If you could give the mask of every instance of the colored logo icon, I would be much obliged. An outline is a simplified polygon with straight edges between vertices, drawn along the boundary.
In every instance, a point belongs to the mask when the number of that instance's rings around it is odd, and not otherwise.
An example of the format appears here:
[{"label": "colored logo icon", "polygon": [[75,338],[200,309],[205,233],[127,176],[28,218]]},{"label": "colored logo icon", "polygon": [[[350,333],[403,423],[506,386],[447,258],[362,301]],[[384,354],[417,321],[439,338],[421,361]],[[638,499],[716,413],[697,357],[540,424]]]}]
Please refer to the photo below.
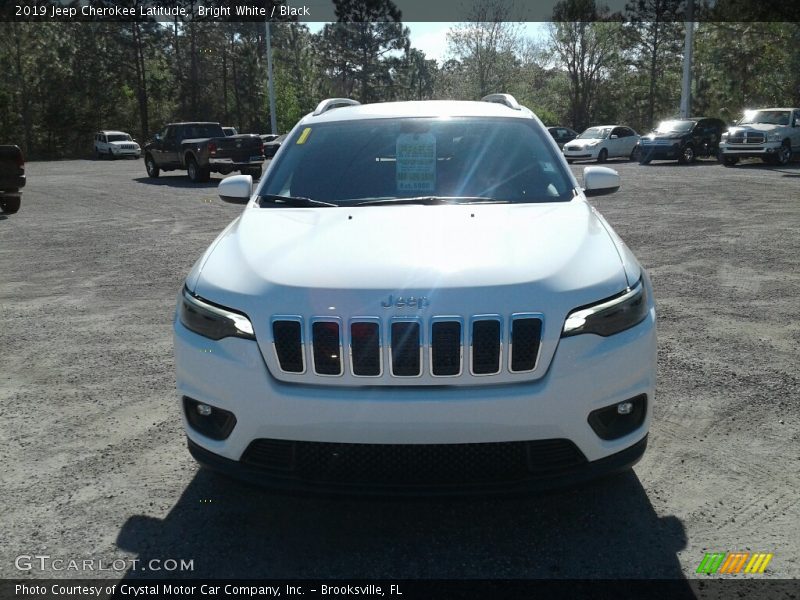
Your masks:
[{"label": "colored logo icon", "polygon": [[713,574],[764,573],[767,566],[773,557],[774,553],[764,553],[732,552],[730,553],[705,553],[704,557],[696,571],[698,573]]}]

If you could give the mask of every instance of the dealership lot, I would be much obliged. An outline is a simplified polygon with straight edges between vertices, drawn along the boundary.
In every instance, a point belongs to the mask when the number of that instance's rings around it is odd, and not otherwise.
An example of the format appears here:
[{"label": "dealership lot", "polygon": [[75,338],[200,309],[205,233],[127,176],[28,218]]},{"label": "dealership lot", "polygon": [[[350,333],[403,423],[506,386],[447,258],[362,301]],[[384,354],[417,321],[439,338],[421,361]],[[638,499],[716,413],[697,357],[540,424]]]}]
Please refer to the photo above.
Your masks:
[{"label": "dealership lot", "polygon": [[[797,301],[800,296],[800,162],[778,168],[752,161],[730,169],[708,160],[694,164],[610,162],[623,178],[620,192],[593,201],[650,272],[655,287],[659,321],[659,380],[648,452],[633,473],[583,488],[530,497],[458,500],[373,501],[279,496],[198,471],[186,449],[174,389],[171,322],[177,294],[193,262],[241,208],[223,203],[216,196],[217,175],[208,184],[192,184],[178,172],[148,180],[141,160],[36,162],[27,164],[28,181],[19,214],[0,219],[0,449],[5,458],[0,577],[154,576],[316,578],[512,577],[691,577],[706,552],[774,552],[766,577],[800,577],[799,548],[800,426]],[[94,573],[64,569],[15,568],[20,554],[93,561]],[[193,571],[167,570],[169,560],[193,562]]]}]

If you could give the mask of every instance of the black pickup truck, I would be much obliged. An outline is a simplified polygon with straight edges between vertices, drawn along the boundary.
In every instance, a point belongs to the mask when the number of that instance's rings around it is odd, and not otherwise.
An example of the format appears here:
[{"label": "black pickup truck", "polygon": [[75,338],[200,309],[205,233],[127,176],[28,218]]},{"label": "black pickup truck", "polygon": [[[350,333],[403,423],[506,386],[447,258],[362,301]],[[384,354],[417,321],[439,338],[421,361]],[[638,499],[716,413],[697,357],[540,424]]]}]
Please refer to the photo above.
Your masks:
[{"label": "black pickup truck", "polygon": [[21,190],[26,184],[23,155],[19,147],[14,145],[0,145],[0,209],[7,214],[17,213],[21,204]]},{"label": "black pickup truck", "polygon": [[257,135],[246,134],[226,136],[220,124],[211,122],[169,123],[162,133],[156,135],[154,140],[144,147],[145,165],[149,177],[158,177],[161,171],[186,170],[191,181],[196,182],[208,181],[211,171],[225,175],[237,171],[258,178],[261,174],[261,169],[264,159],[262,139]]}]

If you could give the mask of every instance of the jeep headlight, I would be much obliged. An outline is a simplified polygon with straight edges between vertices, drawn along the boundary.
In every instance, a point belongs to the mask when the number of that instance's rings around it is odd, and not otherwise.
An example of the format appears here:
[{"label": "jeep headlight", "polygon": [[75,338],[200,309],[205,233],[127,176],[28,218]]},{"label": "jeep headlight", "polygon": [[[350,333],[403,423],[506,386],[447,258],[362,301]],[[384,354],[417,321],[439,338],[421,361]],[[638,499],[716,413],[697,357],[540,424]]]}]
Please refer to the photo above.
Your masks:
[{"label": "jeep headlight", "polygon": [[648,314],[648,307],[646,289],[641,279],[635,286],[613,297],[588,306],[576,309],[569,313],[565,322],[562,333],[562,337],[584,334],[594,334],[606,337],[626,330],[642,322]]},{"label": "jeep headlight", "polygon": [[194,296],[184,287],[179,310],[179,317],[182,324],[190,330],[200,335],[214,340],[218,340],[228,337],[236,337],[255,340],[254,332],[251,321],[245,315],[210,303]]}]

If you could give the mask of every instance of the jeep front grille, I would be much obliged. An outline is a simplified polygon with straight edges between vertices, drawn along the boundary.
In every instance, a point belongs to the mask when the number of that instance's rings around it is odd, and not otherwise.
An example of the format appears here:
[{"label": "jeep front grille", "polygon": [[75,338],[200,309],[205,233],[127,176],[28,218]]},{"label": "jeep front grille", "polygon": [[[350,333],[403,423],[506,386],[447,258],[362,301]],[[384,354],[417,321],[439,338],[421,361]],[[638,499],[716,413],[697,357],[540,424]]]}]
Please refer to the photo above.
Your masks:
[{"label": "jeep front grille", "polygon": [[307,320],[300,316],[277,316],[272,319],[273,349],[280,371],[289,374],[305,374],[307,365],[315,376],[336,377],[345,374],[360,378],[416,378],[427,376],[435,378],[484,377],[504,373],[530,373],[538,367],[543,329],[543,319],[540,313],[516,313],[509,319],[499,315],[476,315],[467,318],[455,316],[381,318],[377,317],[355,317],[345,324],[340,317],[315,317]]}]

